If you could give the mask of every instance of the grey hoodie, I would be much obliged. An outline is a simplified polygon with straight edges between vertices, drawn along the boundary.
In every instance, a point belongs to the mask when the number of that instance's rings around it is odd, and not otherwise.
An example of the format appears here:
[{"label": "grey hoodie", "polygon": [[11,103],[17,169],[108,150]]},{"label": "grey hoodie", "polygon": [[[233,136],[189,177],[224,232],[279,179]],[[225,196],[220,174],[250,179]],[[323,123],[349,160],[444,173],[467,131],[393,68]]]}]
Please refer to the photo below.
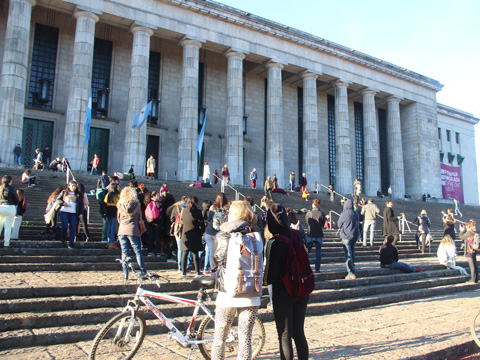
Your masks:
[{"label": "grey hoodie", "polygon": [[341,239],[346,239],[351,240],[358,239],[359,235],[359,217],[358,212],[354,210],[353,203],[352,199],[348,199],[344,204],[343,211],[338,221],[338,226],[340,230],[340,235],[339,233]]}]

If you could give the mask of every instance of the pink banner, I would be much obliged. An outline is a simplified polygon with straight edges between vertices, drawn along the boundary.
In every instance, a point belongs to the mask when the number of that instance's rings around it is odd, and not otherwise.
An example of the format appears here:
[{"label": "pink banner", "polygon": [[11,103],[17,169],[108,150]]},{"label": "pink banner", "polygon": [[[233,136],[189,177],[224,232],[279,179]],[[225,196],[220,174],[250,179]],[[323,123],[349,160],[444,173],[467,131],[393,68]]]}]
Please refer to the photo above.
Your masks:
[{"label": "pink banner", "polygon": [[456,198],[460,204],[464,204],[464,200],[462,187],[461,176],[461,166],[450,166],[442,163],[441,166],[442,193],[444,199],[452,199]]}]

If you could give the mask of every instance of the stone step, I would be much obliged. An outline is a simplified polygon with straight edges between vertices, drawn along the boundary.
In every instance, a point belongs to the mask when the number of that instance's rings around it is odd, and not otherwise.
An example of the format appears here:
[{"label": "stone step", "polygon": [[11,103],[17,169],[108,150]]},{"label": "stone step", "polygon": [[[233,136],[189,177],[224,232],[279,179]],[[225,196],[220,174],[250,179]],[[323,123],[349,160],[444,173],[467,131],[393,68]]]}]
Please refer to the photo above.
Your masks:
[{"label": "stone step", "polygon": [[[30,272],[53,271],[70,271],[74,272],[81,271],[95,271],[118,270],[120,269],[119,264],[113,261],[111,262],[87,263],[57,263],[53,264],[37,263],[27,263],[5,264],[0,264],[0,273],[5,272]],[[177,269],[178,265],[174,262],[153,262],[149,264],[148,270]]]}]

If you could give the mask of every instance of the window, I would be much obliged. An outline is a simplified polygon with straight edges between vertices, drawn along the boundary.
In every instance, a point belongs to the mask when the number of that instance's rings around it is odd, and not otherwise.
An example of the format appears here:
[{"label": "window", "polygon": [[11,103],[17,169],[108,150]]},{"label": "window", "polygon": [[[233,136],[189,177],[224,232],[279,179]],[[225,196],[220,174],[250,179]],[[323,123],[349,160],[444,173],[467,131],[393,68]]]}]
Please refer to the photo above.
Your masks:
[{"label": "window", "polygon": [[328,95],[327,99],[328,103],[328,137],[329,159],[329,180],[330,184],[335,188],[335,172],[336,168],[335,163],[336,159],[335,152],[335,99],[333,95]]},{"label": "window", "polygon": [[364,167],[364,159],[363,154],[364,156],[363,135],[363,104],[355,102],[354,105],[355,134],[356,161],[356,167],[357,177],[362,183],[364,179],[363,173]]},{"label": "window", "polygon": [[387,115],[386,110],[382,109],[378,109],[379,138],[380,140],[380,155],[381,177],[381,189],[382,193],[386,194],[389,186],[390,186],[389,164],[388,157],[388,147],[386,139],[387,139]]},{"label": "window", "polygon": [[299,87],[297,89],[297,95],[298,101],[297,112],[298,134],[298,152],[299,172],[300,174],[304,172],[303,163],[304,154],[303,149],[303,128],[304,130],[303,123],[303,88]]},{"label": "window", "polygon": [[438,139],[441,140],[442,139],[441,132],[441,128],[438,128]]},{"label": "window", "polygon": [[159,84],[160,74],[160,61],[161,57],[159,52],[150,51],[149,60],[149,65],[148,88],[148,95],[147,102],[153,100],[152,107],[152,114],[149,118],[149,124],[157,124],[159,116],[158,95]]},{"label": "window", "polygon": [[56,61],[59,29],[41,24],[36,24],[32,56],[32,62],[31,66],[28,99],[28,106],[52,109],[53,90],[55,75]]},{"label": "window", "polygon": [[[201,62],[199,64],[198,89],[198,97],[199,115],[197,123],[197,129],[199,134],[203,125],[204,117],[205,113],[204,115],[205,110],[202,105],[204,104],[204,96],[205,74],[205,63]],[[203,118],[202,115],[202,110],[203,112]]]},{"label": "window", "polygon": [[459,144],[460,144],[460,135],[457,131],[455,134],[456,143]]},{"label": "window", "polygon": [[446,130],[447,141],[450,142],[451,141],[450,136],[450,130]]},{"label": "window", "polygon": [[101,117],[108,117],[108,97],[110,85],[110,71],[111,67],[113,43],[111,41],[95,38],[94,48],[91,89],[92,87],[92,116]]}]

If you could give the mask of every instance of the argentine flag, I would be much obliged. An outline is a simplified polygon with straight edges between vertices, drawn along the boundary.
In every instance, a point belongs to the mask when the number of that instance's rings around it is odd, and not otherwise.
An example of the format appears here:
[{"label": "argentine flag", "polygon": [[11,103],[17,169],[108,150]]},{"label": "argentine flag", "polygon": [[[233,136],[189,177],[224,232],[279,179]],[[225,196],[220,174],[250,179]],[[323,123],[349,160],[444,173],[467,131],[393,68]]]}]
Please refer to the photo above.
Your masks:
[{"label": "argentine flag", "polygon": [[141,113],[137,114],[133,121],[132,128],[135,129],[140,129],[146,121],[149,115],[150,116],[151,115],[152,101],[151,101],[139,112]]},{"label": "argentine flag", "polygon": [[89,96],[87,109],[86,116],[87,117],[85,125],[85,143],[83,144],[87,145],[89,143],[90,133],[90,129],[92,114],[92,92],[90,92],[90,96]]},{"label": "argentine flag", "polygon": [[196,148],[199,154],[200,157],[201,155],[201,151],[202,151],[204,135],[206,123],[207,115],[207,110],[205,110],[205,114],[202,128],[197,142],[197,146]]}]

